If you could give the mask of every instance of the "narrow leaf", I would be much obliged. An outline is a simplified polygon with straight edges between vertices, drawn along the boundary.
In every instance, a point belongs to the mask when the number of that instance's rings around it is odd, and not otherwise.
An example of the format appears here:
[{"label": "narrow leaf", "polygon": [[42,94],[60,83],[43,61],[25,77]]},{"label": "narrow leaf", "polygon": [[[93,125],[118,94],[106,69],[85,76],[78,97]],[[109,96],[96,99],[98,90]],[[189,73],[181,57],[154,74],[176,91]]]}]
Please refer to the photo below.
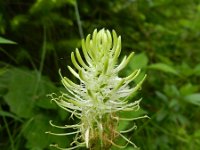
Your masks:
[{"label": "narrow leaf", "polygon": [[184,99],[185,101],[193,104],[196,105],[200,106],[200,93],[193,93],[195,94],[188,95],[184,97]]},{"label": "narrow leaf", "polygon": [[2,37],[0,37],[0,44],[18,44],[15,42]]},{"label": "narrow leaf", "polygon": [[150,69],[153,69],[165,72],[171,73],[175,75],[178,75],[178,73],[173,67],[163,63],[156,63],[149,66]]}]

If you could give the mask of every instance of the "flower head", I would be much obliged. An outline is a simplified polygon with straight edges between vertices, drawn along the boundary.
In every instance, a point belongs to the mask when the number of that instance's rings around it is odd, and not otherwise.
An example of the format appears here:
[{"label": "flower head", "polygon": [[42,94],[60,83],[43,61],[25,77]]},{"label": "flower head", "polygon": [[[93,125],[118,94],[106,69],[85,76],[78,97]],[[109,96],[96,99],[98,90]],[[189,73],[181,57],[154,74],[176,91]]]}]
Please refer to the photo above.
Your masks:
[{"label": "flower head", "polygon": [[[68,67],[69,71],[79,80],[79,83],[75,83],[66,77],[64,77],[60,74],[62,83],[66,89],[67,92],[56,98],[52,96],[52,100],[59,106],[69,112],[80,120],[79,124],[65,126],[59,128],[72,128],[76,130],[62,135],[76,134],[74,142],[77,145],[68,149],[74,149],[78,147],[85,146],[91,149],[99,149],[97,148],[109,149],[112,145],[121,147],[113,142],[116,138],[121,136],[123,138],[129,143],[135,146],[136,145],[121,134],[123,133],[117,130],[119,119],[133,120],[138,118],[119,118],[118,113],[122,111],[135,111],[139,109],[139,100],[129,103],[128,98],[140,88],[146,76],[146,74],[141,81],[132,88],[128,85],[140,74],[140,69],[133,71],[128,77],[119,77],[118,75],[121,70],[126,67],[128,63],[134,54],[133,51],[129,56],[125,56],[122,60],[120,64],[117,64],[121,49],[121,37],[117,35],[115,31],[109,32],[111,31],[103,29],[99,31],[94,30],[93,34],[87,36],[87,38],[82,40],[82,49],[83,57],[78,49],[71,53],[71,59],[75,69],[69,66]],[[60,127],[55,125],[50,122],[52,126]],[[54,135],[56,133],[47,132]],[[126,131],[131,131],[132,129]]]}]

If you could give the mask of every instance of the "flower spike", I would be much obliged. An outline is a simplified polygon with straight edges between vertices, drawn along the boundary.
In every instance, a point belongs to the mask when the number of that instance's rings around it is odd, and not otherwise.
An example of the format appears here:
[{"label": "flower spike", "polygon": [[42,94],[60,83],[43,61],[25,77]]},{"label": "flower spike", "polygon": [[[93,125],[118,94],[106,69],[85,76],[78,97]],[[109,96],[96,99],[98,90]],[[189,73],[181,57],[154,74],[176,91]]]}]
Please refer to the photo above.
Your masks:
[{"label": "flower spike", "polygon": [[[147,118],[146,115],[134,118],[119,118],[119,112],[133,112],[139,110],[139,104],[142,99],[132,102],[128,102],[128,99],[138,91],[141,87],[146,75],[133,87],[128,84],[135,80],[140,73],[140,69],[134,71],[126,77],[119,77],[118,75],[120,71],[126,67],[134,54],[133,51],[129,56],[125,56],[119,65],[116,65],[121,52],[121,36],[117,36],[115,31],[110,32],[110,31],[102,28],[99,32],[96,28],[93,33],[88,35],[86,39],[82,39],[82,49],[83,57],[78,49],[71,53],[71,59],[75,69],[69,66],[68,67],[69,71],[79,80],[79,83],[75,83],[66,77],[63,77],[59,71],[62,83],[66,89],[66,93],[62,93],[62,95],[56,98],[55,94],[51,94],[52,101],[65,110],[72,113],[71,117],[74,116],[81,121],[78,124],[61,126],[55,125],[50,120],[50,125],[57,128],[64,129],[72,129],[72,131],[67,133],[58,133],[46,132],[55,135],[71,135],[75,134],[75,139],[71,144],[72,148],[61,148],[57,145],[50,145],[62,150],[69,150],[78,148],[83,146],[89,149],[104,149],[106,150],[113,146],[120,148],[125,148],[129,144],[135,147],[137,146],[122,134],[130,132],[136,128],[136,125],[128,129],[121,131],[117,131],[120,120],[129,121],[134,121],[138,119]],[[128,143],[123,146],[115,144],[115,139],[122,137]]]}]

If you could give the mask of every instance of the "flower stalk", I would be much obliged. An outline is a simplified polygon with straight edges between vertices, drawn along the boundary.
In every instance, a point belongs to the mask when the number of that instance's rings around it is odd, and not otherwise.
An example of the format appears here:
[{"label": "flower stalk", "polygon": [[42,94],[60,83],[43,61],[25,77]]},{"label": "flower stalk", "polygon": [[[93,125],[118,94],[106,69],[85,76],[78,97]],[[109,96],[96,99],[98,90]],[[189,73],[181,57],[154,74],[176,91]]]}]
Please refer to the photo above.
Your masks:
[{"label": "flower stalk", "polygon": [[[130,113],[139,109],[140,100],[129,103],[128,98],[133,94],[140,89],[142,84],[146,77],[146,74],[141,81],[133,87],[129,87],[129,83],[133,81],[140,73],[140,69],[134,71],[128,77],[119,77],[118,75],[121,70],[125,68],[134,54],[133,52],[127,57],[126,55],[117,66],[117,62],[121,51],[121,37],[117,35],[113,29],[112,33],[108,30],[103,29],[99,31],[95,30],[92,35],[88,35],[85,40],[82,40],[82,50],[83,58],[78,48],[71,54],[71,58],[74,68],[68,66],[69,71],[79,80],[79,83],[75,83],[66,77],[62,76],[60,70],[61,81],[66,89],[66,93],[62,93],[60,97],[51,96],[53,101],[59,106],[67,111],[80,120],[78,124],[73,125],[57,126],[50,122],[53,127],[55,127],[63,129],[70,128],[74,130],[68,133],[60,134],[49,132],[49,134],[60,135],[67,135],[76,134],[71,148],[61,148],[56,145],[51,145],[62,150],[68,150],[75,149],[79,147],[85,147],[92,150],[110,149],[111,146],[115,146],[119,148],[125,148],[128,144],[132,144],[135,148],[137,146],[122,134],[129,132],[135,129],[135,126],[125,131],[116,131],[120,120],[125,120],[130,121],[146,117],[148,116],[144,116],[136,118],[121,118],[118,116],[120,112],[127,111]],[[122,146],[116,144],[114,140],[120,137],[127,141],[126,145]]]}]

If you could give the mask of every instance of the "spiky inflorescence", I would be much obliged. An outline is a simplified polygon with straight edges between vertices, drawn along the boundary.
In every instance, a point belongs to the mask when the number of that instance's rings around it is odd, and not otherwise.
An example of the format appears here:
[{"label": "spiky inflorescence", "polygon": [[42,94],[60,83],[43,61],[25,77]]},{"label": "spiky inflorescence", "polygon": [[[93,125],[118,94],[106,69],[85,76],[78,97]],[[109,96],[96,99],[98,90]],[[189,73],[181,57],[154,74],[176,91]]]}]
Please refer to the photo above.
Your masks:
[{"label": "spiky inflorescence", "polygon": [[[73,145],[75,142],[76,146],[67,149],[74,149],[78,147],[85,146],[91,149],[109,149],[112,145],[117,146],[120,148],[125,148],[118,145],[113,142],[117,137],[121,137],[134,146],[136,145],[121,134],[123,133],[117,130],[118,122],[119,120],[118,113],[122,111],[135,111],[139,109],[139,104],[140,100],[130,103],[128,103],[128,98],[139,89],[146,76],[134,87],[130,89],[129,83],[133,81],[139,74],[141,70],[135,70],[133,73],[126,77],[122,78],[118,76],[119,71],[126,67],[126,66],[134,54],[133,51],[128,57],[124,57],[118,66],[117,63],[121,50],[121,37],[117,35],[115,31],[109,32],[109,30],[102,29],[101,31],[94,30],[93,34],[87,36],[86,40],[82,39],[82,50],[84,57],[82,58],[78,49],[71,53],[71,59],[74,66],[75,70],[68,66],[69,71],[81,82],[78,85],[66,77],[61,76],[61,80],[67,91],[67,93],[63,93],[60,97],[56,98],[52,96],[52,100],[59,106],[69,112],[73,115],[80,119],[80,123],[73,125],[67,125],[63,127],[57,126],[50,122],[52,126],[62,128],[72,128],[76,131],[62,134],[47,132],[51,134],[64,135],[76,134]],[[120,118],[127,120],[133,120],[139,118]],[[130,132],[133,128],[132,128],[124,132]],[[62,149],[55,145],[58,149]]]}]

